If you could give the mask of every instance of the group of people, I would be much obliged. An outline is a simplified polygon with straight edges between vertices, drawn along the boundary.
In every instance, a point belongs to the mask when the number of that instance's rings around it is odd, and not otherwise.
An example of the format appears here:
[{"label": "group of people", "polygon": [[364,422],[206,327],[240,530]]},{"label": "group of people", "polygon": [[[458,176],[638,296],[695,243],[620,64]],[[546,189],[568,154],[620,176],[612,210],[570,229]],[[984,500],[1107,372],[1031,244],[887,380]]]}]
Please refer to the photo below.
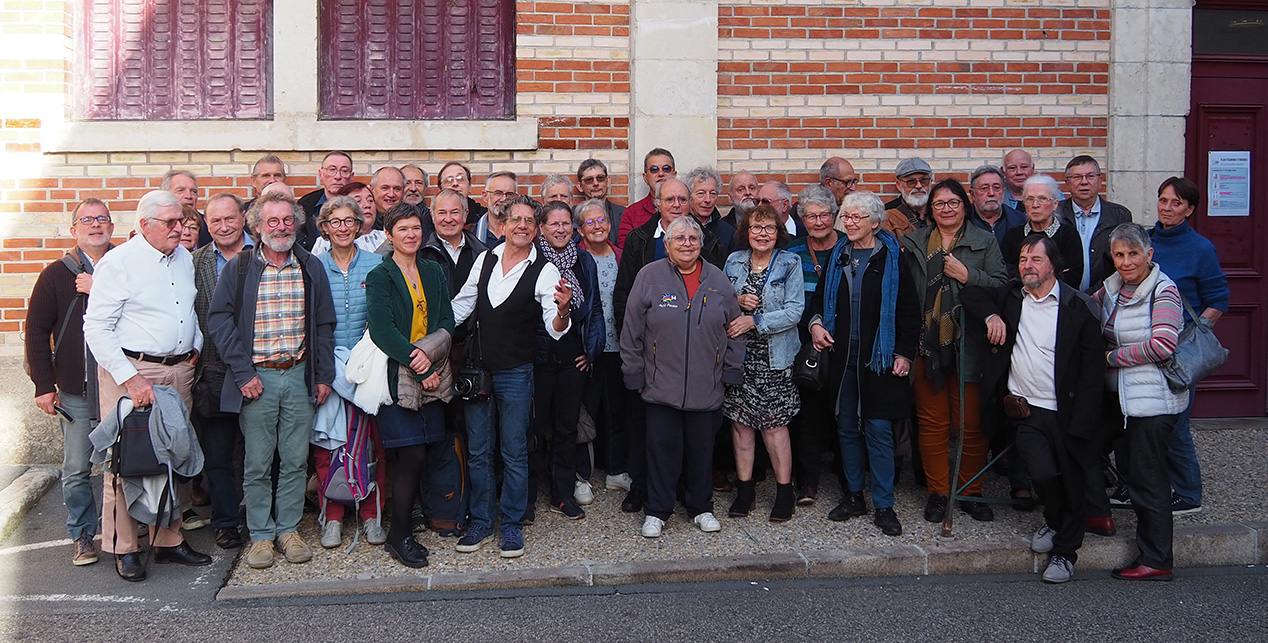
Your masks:
[{"label": "group of people", "polygon": [[[624,491],[623,511],[644,514],[641,535],[660,538],[679,504],[702,532],[717,532],[714,491],[735,492],[727,516],[742,520],[757,508],[756,484],[772,471],[776,489],[768,520],[783,523],[817,500],[827,454],[843,495],[827,517],[838,522],[868,515],[884,535],[901,535],[893,485],[906,459],[927,491],[923,519],[942,523],[953,490],[963,511],[980,522],[994,519],[989,503],[976,501],[990,450],[1003,453],[1016,509],[1045,508],[1031,548],[1051,554],[1044,581],[1069,581],[1085,531],[1112,535],[1111,503],[1132,506],[1139,518],[1140,557],[1115,576],[1134,579],[1170,578],[1171,515],[1201,509],[1201,478],[1187,422],[1193,391],[1171,391],[1157,366],[1171,356],[1184,324],[1215,322],[1229,303],[1215,248],[1187,225],[1201,197],[1191,180],[1172,177],[1159,188],[1158,223],[1147,231],[1123,207],[1099,198],[1104,173],[1093,157],[1076,156],[1064,168],[1068,196],[1019,149],[973,171],[968,184],[936,177],[924,159],[906,158],[895,167],[896,199],[861,190],[850,162],[834,156],[795,198],[787,184],[738,171],[725,186],[732,209],[718,208],[724,179],[709,166],[679,176],[672,153],[656,147],[642,161],[648,196],[624,207],[610,200],[608,168],[590,158],[571,176],[550,175],[531,198],[511,171],[491,172],[478,203],[468,168],[454,161],[440,168],[430,200],[427,172],[416,166],[377,168],[368,184],[355,181],[349,153],[329,152],[317,172],[322,188],[295,199],[280,158],[268,154],[253,166],[251,201],[223,191],[200,203],[196,176],[175,170],[138,203],[135,236],[115,248],[109,206],[92,198],[77,204],[70,220],[76,247],[42,272],[32,293],[25,338],[38,407],[60,417],[66,446],[62,481],[76,566],[96,562],[96,528],[123,579],[145,579],[136,518],[150,523],[155,559],[194,566],[211,562],[184,542],[181,530],[208,524],[194,507],[208,505],[218,547],[247,547],[244,562],[254,568],[309,561],[312,548],[298,533],[308,487],[316,486],[322,547],[340,547],[346,510],[353,507],[365,538],[408,567],[427,566],[429,552],[412,534],[422,527],[456,539],[456,552],[477,552],[496,535],[501,557],[519,557],[543,488],[550,511],[582,520],[598,468],[605,488]],[[99,513],[88,480],[92,459],[109,458],[125,395],[138,408],[178,400],[187,419],[156,413],[164,435],[197,443],[199,454],[164,450],[172,469],[202,459],[200,478],[129,487],[108,471]],[[175,520],[145,512],[145,492],[174,490]],[[330,501],[327,488],[356,477],[356,503]],[[1110,452],[1126,484],[1108,496],[1104,480]],[[350,475],[352,443],[364,444],[365,476]],[[794,367],[815,359],[827,377],[793,378]],[[961,441],[959,480],[951,482],[952,440]],[[235,472],[241,443],[241,497]]]}]

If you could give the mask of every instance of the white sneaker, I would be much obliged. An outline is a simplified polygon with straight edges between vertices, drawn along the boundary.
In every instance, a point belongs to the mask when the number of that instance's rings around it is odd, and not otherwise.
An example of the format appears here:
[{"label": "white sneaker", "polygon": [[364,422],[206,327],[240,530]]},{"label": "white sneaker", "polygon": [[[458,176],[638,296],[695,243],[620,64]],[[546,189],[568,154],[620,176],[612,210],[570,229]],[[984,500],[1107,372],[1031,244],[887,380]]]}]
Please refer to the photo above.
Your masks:
[{"label": "white sneaker", "polygon": [[1062,556],[1056,555],[1051,557],[1048,565],[1042,576],[1042,582],[1053,584],[1063,583],[1071,580],[1074,572],[1073,565],[1070,561]]},{"label": "white sneaker", "polygon": [[369,519],[364,522],[364,532],[368,543],[374,545],[381,545],[387,542],[387,536],[381,525],[381,519],[376,517]]},{"label": "white sneaker", "polygon": [[627,472],[615,475],[607,475],[605,481],[605,488],[609,490],[615,490],[620,489],[628,492],[632,486],[632,479]]},{"label": "white sneaker", "polygon": [[646,538],[657,538],[661,536],[662,530],[664,525],[664,521],[654,516],[647,516],[643,525],[641,532],[642,536]]},{"label": "white sneaker", "polygon": [[574,487],[574,498],[579,505],[590,505],[594,500],[592,488],[589,482],[583,481],[576,481]]},{"label": "white sneaker", "polygon": [[323,525],[320,543],[323,548],[332,549],[340,546],[342,538],[342,526],[340,521],[329,520]]},{"label": "white sneaker", "polygon": [[697,525],[702,532],[719,532],[721,529],[721,524],[711,512],[703,512],[693,518],[693,523]]},{"label": "white sneaker", "polygon": [[1056,532],[1048,526],[1045,522],[1035,533],[1031,541],[1031,548],[1034,553],[1045,553],[1050,552],[1053,548],[1053,540]]}]

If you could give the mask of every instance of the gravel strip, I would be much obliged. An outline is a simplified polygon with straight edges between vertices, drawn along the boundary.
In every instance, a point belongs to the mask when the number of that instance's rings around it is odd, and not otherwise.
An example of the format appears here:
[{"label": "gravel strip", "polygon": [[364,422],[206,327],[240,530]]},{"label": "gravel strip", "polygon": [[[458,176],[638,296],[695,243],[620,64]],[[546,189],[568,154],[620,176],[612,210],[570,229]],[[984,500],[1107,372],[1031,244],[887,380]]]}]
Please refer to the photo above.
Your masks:
[{"label": "gravel strip", "polygon": [[[924,545],[939,542],[940,526],[922,520],[925,491],[913,485],[909,469],[903,473],[896,491],[896,511],[905,531],[901,537],[885,537],[871,522],[870,516],[836,524],[826,519],[827,512],[841,499],[834,477],[825,475],[818,501],[811,507],[799,507],[792,521],[779,525],[766,521],[775,496],[773,476],[758,485],[758,505],[750,517],[738,520],[725,517],[734,493],[715,493],[715,513],[724,527],[720,533],[702,534],[681,511],[667,523],[661,539],[646,539],[639,535],[643,514],[624,514],[618,508],[625,492],[603,490],[601,473],[595,476],[594,503],[586,508],[586,518],[574,522],[538,503],[536,524],[525,528],[526,554],[517,560],[500,559],[495,535],[480,552],[465,555],[454,552],[455,538],[441,538],[431,531],[416,535],[431,550],[430,567],[415,571],[393,562],[383,548],[370,546],[362,539],[350,554],[344,552],[352,536],[353,523],[345,521],[343,547],[329,550],[321,549],[315,514],[306,514],[299,531],[314,549],[312,562],[296,565],[281,561],[269,570],[252,570],[239,560],[226,584],[233,587],[308,581],[343,580],[556,567],[589,563],[608,563],[850,549],[907,544]],[[1220,524],[1268,520],[1268,467],[1264,467],[1263,454],[1268,453],[1268,420],[1248,425],[1197,424],[1194,437],[1203,471],[1205,504],[1201,514],[1175,517],[1175,525]],[[979,523],[957,509],[953,534],[959,542],[1015,542],[1031,535],[1043,519],[1039,511],[1019,512],[997,503],[995,522]],[[987,496],[1007,497],[1007,479],[990,473],[984,476]],[[1118,529],[1134,529],[1136,519],[1130,510],[1114,510]]]}]

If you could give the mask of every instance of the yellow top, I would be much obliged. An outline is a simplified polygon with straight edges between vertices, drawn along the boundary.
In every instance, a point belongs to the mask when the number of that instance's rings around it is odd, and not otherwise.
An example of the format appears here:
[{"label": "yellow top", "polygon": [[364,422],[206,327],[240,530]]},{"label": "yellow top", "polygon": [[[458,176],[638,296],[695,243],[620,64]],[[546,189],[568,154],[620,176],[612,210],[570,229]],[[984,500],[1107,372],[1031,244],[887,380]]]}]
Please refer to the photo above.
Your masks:
[{"label": "yellow top", "polygon": [[427,302],[424,294],[421,290],[421,286],[417,287],[407,279],[406,280],[414,305],[414,310],[411,324],[410,341],[415,342],[427,335],[428,319]]}]

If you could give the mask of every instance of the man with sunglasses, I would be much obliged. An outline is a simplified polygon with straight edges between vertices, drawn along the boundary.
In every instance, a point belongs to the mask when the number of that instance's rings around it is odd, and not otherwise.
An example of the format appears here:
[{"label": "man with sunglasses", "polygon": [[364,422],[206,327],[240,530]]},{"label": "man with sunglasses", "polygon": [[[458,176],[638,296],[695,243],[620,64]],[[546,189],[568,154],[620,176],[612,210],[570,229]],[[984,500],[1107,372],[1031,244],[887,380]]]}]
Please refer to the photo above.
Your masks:
[{"label": "man with sunglasses", "polygon": [[886,218],[881,227],[898,237],[930,225],[929,197],[934,175],[930,166],[925,160],[917,157],[910,157],[900,161],[896,169],[896,186],[900,196],[885,204],[887,209]]},{"label": "man with sunglasses", "polygon": [[65,441],[62,471],[62,495],[68,512],[67,527],[74,544],[72,562],[76,567],[96,563],[98,555],[94,541],[99,519],[90,479],[92,446],[88,437],[96,411],[96,362],[86,349],[83,334],[83,318],[93,277],[93,268],[110,247],[114,226],[107,205],[94,197],[78,203],[72,212],[70,231],[77,244],[65,256],[49,264],[41,273],[32,291],[26,322],[25,347],[30,377],[35,385],[35,403],[43,411],[51,415],[60,413],[59,423]]},{"label": "man with sunglasses", "polygon": [[612,202],[609,197],[611,184],[610,176],[604,162],[594,158],[589,158],[581,163],[577,172],[577,181],[584,200],[593,199],[600,199],[604,202],[605,216],[611,228],[619,231],[621,222],[626,206]]},{"label": "man with sunglasses", "polygon": [[336,196],[343,187],[350,183],[354,175],[352,159],[348,153],[341,151],[332,151],[325,154],[317,174],[322,187],[306,194],[296,201],[305,213],[305,224],[299,232],[297,243],[307,250],[311,250],[316,240],[321,236],[316,226],[316,221],[321,207],[327,200]]},{"label": "man with sunglasses", "polygon": [[668,150],[659,147],[651,149],[645,156],[644,163],[643,179],[649,189],[647,196],[628,206],[623,214],[618,230],[616,242],[617,246],[623,248],[628,234],[654,218],[657,212],[656,188],[667,180],[677,176],[674,158]]}]

